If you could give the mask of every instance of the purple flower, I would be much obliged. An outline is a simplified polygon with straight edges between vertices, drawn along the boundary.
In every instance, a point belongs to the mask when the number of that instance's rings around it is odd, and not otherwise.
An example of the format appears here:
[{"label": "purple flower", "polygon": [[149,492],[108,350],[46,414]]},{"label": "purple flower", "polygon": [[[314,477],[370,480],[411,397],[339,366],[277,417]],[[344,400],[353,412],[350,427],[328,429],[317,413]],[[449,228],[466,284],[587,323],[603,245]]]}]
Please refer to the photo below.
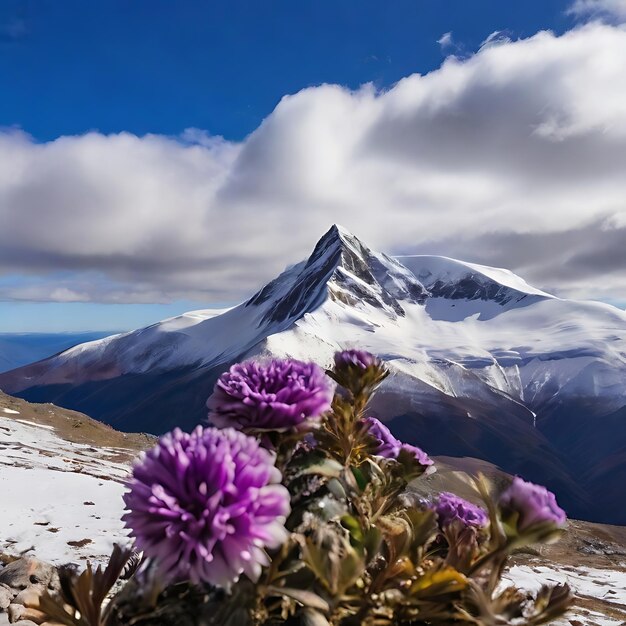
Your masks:
[{"label": "purple flower", "polygon": [[135,466],[124,499],[128,512],[123,517],[126,527],[130,529],[138,548],[155,561],[167,582],[189,580],[195,583],[207,582],[226,589],[244,573],[252,580],[258,580],[262,567],[270,563],[263,548],[275,548],[285,541],[287,534],[284,524],[290,509],[290,494],[280,483],[282,474],[274,465],[274,457],[253,438],[234,430],[197,427],[190,435],[177,429],[162,437],[156,446],[144,455]]},{"label": "purple flower", "polygon": [[334,354],[334,370],[331,375],[343,387],[348,390],[355,396],[370,395],[379,384],[384,380],[388,373],[381,360],[367,351],[351,349],[338,352]]},{"label": "purple flower", "polygon": [[440,528],[444,529],[454,523],[459,522],[465,527],[473,527],[478,528],[486,526],[488,522],[488,516],[485,510],[449,492],[442,492],[438,497],[434,505],[434,509],[437,515]]},{"label": "purple flower", "polygon": [[213,425],[222,428],[231,426],[249,433],[272,431],[304,430],[318,425],[322,414],[330,408],[335,387],[321,368],[312,363],[304,363],[294,360],[273,360],[265,365],[250,361],[234,365],[218,379],[212,396],[208,399],[209,419]]},{"label": "purple flower", "polygon": [[386,458],[393,459],[397,458],[402,444],[398,439],[394,437],[388,428],[381,421],[374,417],[365,417],[362,421],[367,427],[369,435],[375,439],[377,444],[375,451],[376,455]]},{"label": "purple flower", "polygon": [[397,459],[401,451],[405,451],[412,455],[419,464],[423,466],[428,466],[433,465],[433,461],[429,458],[427,454],[419,448],[410,444],[403,443],[393,436],[389,429],[381,421],[374,417],[366,417],[361,420],[367,427],[369,435],[375,440],[377,445],[373,453],[379,456],[390,459]]},{"label": "purple flower", "polygon": [[517,514],[517,528],[521,533],[540,525],[551,524],[562,526],[566,521],[566,514],[557,504],[555,495],[542,486],[527,482],[516,476],[508,489],[502,494],[499,503],[505,518]]},{"label": "purple flower", "polygon": [[361,370],[365,370],[370,367],[375,366],[377,367],[381,365],[381,361],[369,352],[355,349],[351,349],[335,353],[334,358],[335,367],[338,369],[348,367],[353,367]]}]

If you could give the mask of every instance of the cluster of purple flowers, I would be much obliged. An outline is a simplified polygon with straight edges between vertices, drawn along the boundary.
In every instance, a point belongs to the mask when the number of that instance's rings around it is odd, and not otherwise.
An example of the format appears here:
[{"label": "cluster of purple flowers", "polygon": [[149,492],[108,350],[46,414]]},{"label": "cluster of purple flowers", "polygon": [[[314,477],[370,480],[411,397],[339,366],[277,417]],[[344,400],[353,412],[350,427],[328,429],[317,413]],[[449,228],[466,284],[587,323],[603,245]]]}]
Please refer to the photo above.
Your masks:
[{"label": "cluster of purple flowers", "polygon": [[362,420],[366,426],[369,434],[376,442],[374,454],[381,457],[391,459],[397,459],[401,451],[411,454],[418,463],[423,466],[432,466],[433,462],[426,453],[416,446],[404,443],[397,439],[381,421],[373,417],[367,417]]},{"label": "cluster of purple flowers", "polygon": [[[219,378],[207,403],[212,428],[199,427],[190,434],[175,430],[166,436],[136,464],[124,498],[128,511],[123,518],[139,549],[156,562],[166,581],[189,580],[195,583],[208,583],[227,589],[244,573],[254,582],[270,561],[265,549],[276,549],[289,536],[284,524],[290,511],[290,493],[281,483],[282,475],[275,465],[275,454],[263,447],[257,438],[269,432],[301,434],[319,426],[324,413],[330,409],[334,393],[334,384],[317,365],[293,360],[274,360],[267,363],[244,362],[233,366]],[[503,495],[499,503],[504,515],[513,516],[520,532],[543,523],[562,525],[566,515],[557,505],[554,495],[543,488],[516,478]],[[373,442],[373,454],[392,460],[409,453],[417,463],[425,467],[433,465],[433,461],[418,447],[400,442],[376,417],[366,417],[361,422]],[[484,510],[450,493],[442,493],[433,505],[442,530],[455,523],[476,528],[486,527],[489,518]],[[335,354],[335,373],[344,373],[346,382],[358,381],[359,371],[374,382],[386,376],[381,361],[366,351],[348,350]]]},{"label": "cluster of purple flowers", "polygon": [[258,579],[262,566],[270,563],[264,549],[278,547],[288,536],[283,524],[290,510],[290,493],[281,483],[282,475],[274,465],[273,455],[259,445],[256,439],[234,430],[197,427],[190,435],[177,429],[161,438],[158,444],[136,465],[124,501],[129,512],[123,518],[134,537],[138,548],[155,560],[167,581],[186,579],[196,583],[207,582],[227,589],[243,572],[253,580]]},{"label": "cluster of purple flowers", "polygon": [[284,525],[290,509],[290,493],[281,483],[282,475],[276,467],[274,454],[264,448],[253,435],[268,432],[301,432],[318,426],[323,413],[330,408],[334,390],[333,383],[317,365],[293,360],[275,360],[265,364],[247,362],[235,365],[220,377],[208,404],[212,428],[198,428],[190,435],[177,429],[161,438],[158,444],[135,466],[124,501],[129,512],[123,517],[139,549],[156,562],[167,581],[187,579],[195,583],[207,582],[226,589],[244,573],[254,581],[269,562],[265,549],[277,548],[288,537]]}]

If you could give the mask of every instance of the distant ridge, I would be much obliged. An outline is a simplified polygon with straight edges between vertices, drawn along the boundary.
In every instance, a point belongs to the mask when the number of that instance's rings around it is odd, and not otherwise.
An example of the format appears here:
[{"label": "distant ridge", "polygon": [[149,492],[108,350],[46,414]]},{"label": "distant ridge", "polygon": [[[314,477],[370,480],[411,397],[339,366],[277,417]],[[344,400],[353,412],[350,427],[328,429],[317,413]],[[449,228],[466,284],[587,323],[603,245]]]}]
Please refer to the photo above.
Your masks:
[{"label": "distant ridge", "polygon": [[5,372],[42,359],[66,350],[75,345],[107,336],[112,333],[96,331],[91,332],[67,333],[0,333],[0,372]]}]

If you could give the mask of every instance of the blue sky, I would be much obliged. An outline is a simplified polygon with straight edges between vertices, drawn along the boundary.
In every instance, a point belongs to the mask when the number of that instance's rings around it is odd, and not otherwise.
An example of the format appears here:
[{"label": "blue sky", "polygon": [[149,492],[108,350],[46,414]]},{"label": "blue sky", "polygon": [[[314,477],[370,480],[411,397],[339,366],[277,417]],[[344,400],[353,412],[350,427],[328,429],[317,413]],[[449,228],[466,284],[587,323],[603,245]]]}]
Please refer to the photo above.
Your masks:
[{"label": "blue sky", "polygon": [[[339,221],[373,246],[392,253],[438,253],[511,268],[538,286],[569,296],[626,302],[621,241],[626,224],[617,164],[623,148],[620,66],[607,73],[594,71],[594,58],[621,57],[625,36],[618,0],[500,2],[459,0],[214,2],[164,1],[5,0],[0,6],[0,169],[0,219],[7,225],[0,234],[0,332],[131,329],[189,309],[236,303],[288,264],[303,258],[332,221]],[[572,85],[594,82],[598,102]]]},{"label": "blue sky", "polygon": [[439,66],[444,56],[437,41],[445,32],[451,32],[467,54],[475,50],[494,30],[505,31],[516,38],[529,36],[544,28],[560,33],[572,25],[574,19],[564,14],[568,2],[548,0],[506,3],[499,0],[396,0],[389,2],[366,0],[290,0],[221,2],[154,0],[87,2],[83,0],[5,0],[0,6],[1,43],[0,76],[3,97],[0,101],[0,123],[4,126],[18,126],[42,142],[95,129],[105,133],[127,131],[140,135],[151,133],[177,135],[190,126],[238,141],[254,130],[284,95],[321,83],[334,83],[354,88],[368,81],[385,87],[415,72],[424,73]]}]

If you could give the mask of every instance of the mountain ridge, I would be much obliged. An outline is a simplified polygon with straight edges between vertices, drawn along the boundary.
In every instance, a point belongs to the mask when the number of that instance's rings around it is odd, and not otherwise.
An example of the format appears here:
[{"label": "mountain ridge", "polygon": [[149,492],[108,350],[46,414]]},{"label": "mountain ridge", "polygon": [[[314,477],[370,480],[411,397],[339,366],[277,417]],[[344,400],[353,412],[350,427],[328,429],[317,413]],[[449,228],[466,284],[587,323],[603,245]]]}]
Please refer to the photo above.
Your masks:
[{"label": "mountain ridge", "polygon": [[[603,482],[626,471],[626,456],[620,446],[620,434],[626,434],[626,422],[619,417],[626,404],[622,381],[626,373],[626,313],[609,305],[560,299],[536,289],[510,272],[440,257],[406,256],[404,262],[372,250],[345,229],[334,225],[319,241],[308,259],[288,268],[245,301],[219,314],[188,313],[139,330],[79,346],[47,360],[0,375],[0,388],[33,401],[50,401],[87,413],[120,429],[160,433],[178,425],[189,428],[206,418],[204,404],[218,375],[234,362],[248,358],[285,357],[312,360],[327,368],[338,348],[357,347],[370,350],[386,360],[392,373],[371,409],[406,439],[436,454],[480,457],[537,482],[547,482],[578,516],[596,521],[626,523],[626,504],[615,505],[608,496],[596,512],[593,503]],[[580,456],[586,438],[594,444]]]}]

